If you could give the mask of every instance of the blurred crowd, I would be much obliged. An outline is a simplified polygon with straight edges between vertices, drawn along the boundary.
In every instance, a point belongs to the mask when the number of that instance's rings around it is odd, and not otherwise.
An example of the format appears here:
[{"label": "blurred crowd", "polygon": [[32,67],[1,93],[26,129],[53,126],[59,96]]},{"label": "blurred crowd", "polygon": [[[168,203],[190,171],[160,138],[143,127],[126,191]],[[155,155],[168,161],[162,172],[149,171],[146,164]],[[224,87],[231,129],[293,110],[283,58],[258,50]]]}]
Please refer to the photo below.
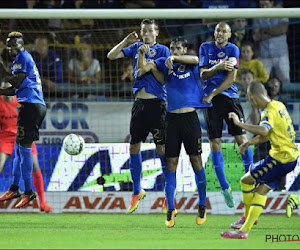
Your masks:
[{"label": "blurred crowd", "polygon": [[[121,40],[130,32],[134,30],[138,31],[140,20],[67,19],[31,20],[15,19],[1,19],[0,59],[9,67],[10,62],[5,49],[5,37],[10,30],[17,30],[22,32],[29,50],[33,57],[41,74],[44,89],[47,97],[53,97],[84,98],[97,101],[97,96],[102,95],[111,97],[132,98],[133,70],[131,62],[126,60],[113,62],[108,62],[106,56],[107,52],[113,45]],[[230,41],[240,47],[240,65],[237,80],[240,90],[240,96],[245,97],[245,89],[250,79],[268,82],[275,78],[279,83],[279,87],[286,83],[295,82],[300,82],[299,40],[299,20],[284,18],[260,18],[252,19],[240,18],[238,19],[225,20],[232,26],[232,36]],[[74,9],[101,8],[236,8],[281,8],[300,7],[300,1],[276,0],[262,0],[258,1],[244,0],[164,0],[142,0],[138,1],[124,0],[76,0],[72,1],[54,0],[50,1],[42,0],[28,0],[26,1],[0,1],[0,8],[46,8],[51,9],[70,8]],[[198,55],[198,49],[202,42],[213,40],[213,33],[215,25],[220,19],[165,19],[160,21],[160,43],[167,45],[172,38],[179,36],[186,38],[190,41],[189,48],[190,54]],[[66,83],[82,86],[75,91],[59,87]],[[99,86],[96,91],[90,90],[85,86]],[[299,97],[296,92],[292,97]]]}]

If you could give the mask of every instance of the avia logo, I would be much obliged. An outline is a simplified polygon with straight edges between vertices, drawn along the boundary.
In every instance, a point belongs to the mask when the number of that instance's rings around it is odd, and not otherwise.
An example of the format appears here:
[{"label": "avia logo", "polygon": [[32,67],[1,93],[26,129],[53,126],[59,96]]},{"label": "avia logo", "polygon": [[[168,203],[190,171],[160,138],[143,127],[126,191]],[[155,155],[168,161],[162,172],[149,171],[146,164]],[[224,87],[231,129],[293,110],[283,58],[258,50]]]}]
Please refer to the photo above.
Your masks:
[{"label": "avia logo", "polygon": [[295,234],[294,235],[288,234],[275,235],[271,234],[267,234],[266,236],[265,234],[265,242],[275,243],[276,242],[289,242],[298,241],[296,242],[300,241],[300,239],[299,235]]},{"label": "avia logo", "polygon": [[[198,194],[194,194],[191,198],[187,197],[175,198],[175,205],[176,209],[180,210],[181,209],[187,210],[190,209],[197,210],[198,208]],[[161,208],[164,200],[164,197],[160,197],[158,198],[157,198],[151,207],[151,210],[155,210],[156,209]],[[207,196],[206,200],[207,210],[211,210],[211,204],[209,199]]]},{"label": "avia logo", "polygon": [[83,197],[77,196],[72,196],[67,202],[64,207],[64,209],[69,209],[73,208],[78,209],[96,209],[105,210],[103,209],[113,210],[118,208],[122,210],[126,210],[125,202],[123,198],[124,197],[116,196],[116,197],[112,194],[108,194],[107,197],[97,197],[93,200],[90,200],[89,196],[81,196]]}]

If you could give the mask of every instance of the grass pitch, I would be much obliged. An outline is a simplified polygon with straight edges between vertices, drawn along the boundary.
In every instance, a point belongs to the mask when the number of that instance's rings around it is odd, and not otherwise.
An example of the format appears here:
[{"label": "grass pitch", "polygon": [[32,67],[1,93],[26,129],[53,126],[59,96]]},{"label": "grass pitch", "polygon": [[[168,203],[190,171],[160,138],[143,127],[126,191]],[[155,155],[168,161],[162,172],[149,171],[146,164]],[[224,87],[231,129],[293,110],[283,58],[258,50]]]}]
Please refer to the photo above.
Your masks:
[{"label": "grass pitch", "polygon": [[220,236],[220,232],[224,230],[230,230],[229,224],[239,218],[237,215],[208,215],[206,224],[199,226],[195,224],[195,215],[183,214],[178,214],[176,218],[176,224],[174,228],[166,228],[164,224],[166,215],[162,214],[151,214],[147,215],[135,214],[20,214],[9,214],[1,213],[0,218],[0,248],[3,249],[300,249],[300,241],[288,242],[266,242],[266,235],[298,235],[300,238],[300,217],[296,215],[289,219],[282,215],[261,215],[258,225],[254,226],[247,240],[223,239]]}]

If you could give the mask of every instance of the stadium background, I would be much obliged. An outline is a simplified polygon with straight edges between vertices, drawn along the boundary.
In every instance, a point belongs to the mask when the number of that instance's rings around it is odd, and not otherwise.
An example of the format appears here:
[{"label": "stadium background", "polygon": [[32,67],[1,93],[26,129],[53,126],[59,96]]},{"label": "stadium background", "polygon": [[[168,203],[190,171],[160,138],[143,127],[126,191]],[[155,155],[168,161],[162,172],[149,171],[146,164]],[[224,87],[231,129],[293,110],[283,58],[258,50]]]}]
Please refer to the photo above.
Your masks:
[{"label": "stadium background", "polygon": [[[44,91],[48,112],[41,129],[41,135],[38,144],[40,165],[44,177],[47,202],[54,207],[54,212],[125,212],[132,189],[128,165],[129,151],[128,145],[130,112],[133,101],[131,79],[121,80],[122,76],[131,61],[126,59],[110,61],[106,58],[107,52],[130,32],[139,30],[140,19],[31,19],[11,19],[0,19],[1,28],[2,58],[8,66],[10,62],[4,45],[6,35],[12,30],[18,30],[23,33],[27,49],[31,52],[35,50],[35,38],[41,35],[47,36],[50,49],[60,58],[62,69],[62,80],[57,82],[57,72],[49,67],[44,73],[40,72],[43,80],[48,74],[53,76],[56,87],[51,90],[44,86]],[[216,213],[242,213],[241,198],[239,192],[239,179],[243,172],[243,168],[236,145],[228,134],[225,124],[223,130],[224,142],[223,149],[226,173],[233,189],[237,204],[234,210],[227,209],[221,201],[220,188],[211,165],[210,152],[202,112],[198,110],[203,133],[203,160],[206,164],[208,197],[211,208],[207,212]],[[291,18],[289,23],[288,40],[291,82],[283,84],[281,94],[292,117],[299,142],[299,127],[300,123],[299,106],[300,97],[299,48],[299,18]],[[148,143],[143,146],[143,186],[146,190],[153,191],[137,210],[138,213],[160,212],[163,194],[163,182],[160,163],[149,136]],[[211,35],[211,28],[215,25],[214,21],[203,24],[201,19],[157,19],[161,31],[157,41],[168,46],[171,39],[176,33],[194,42],[189,48],[191,53],[198,53],[199,45]],[[74,81],[68,70],[69,63],[87,43],[93,56],[99,61],[101,69],[101,79],[97,83],[85,84]],[[194,178],[187,156],[183,151],[177,173],[178,193],[177,203],[181,205],[180,212],[194,213],[196,203]],[[84,152],[79,156],[68,156],[62,149],[62,140],[68,133],[77,133],[83,136],[87,143]],[[272,192],[266,213],[284,213],[286,193]],[[299,189],[299,163],[296,170],[288,176],[277,190],[286,189],[292,191]],[[13,156],[6,164],[5,170],[0,176],[0,192],[6,191],[10,184]],[[100,175],[109,177],[109,183],[103,186],[95,185],[95,179]],[[2,211],[14,212],[13,208],[14,200],[1,205]],[[38,211],[37,203],[34,203],[23,211]],[[299,7],[292,1],[284,1],[284,7]],[[85,1],[79,8],[90,8],[93,1]],[[244,96],[241,101],[245,110],[250,109]],[[40,6],[50,9],[51,5],[43,5],[43,1],[37,1]],[[53,3],[52,8],[58,8],[57,1],[44,1]],[[246,29],[251,31],[251,18]],[[113,4],[127,1],[106,1]],[[55,64],[55,61],[48,61],[48,65]],[[186,30],[190,33],[183,33],[183,24]],[[222,19],[232,23],[232,19]],[[254,7],[245,5],[240,7]]]}]

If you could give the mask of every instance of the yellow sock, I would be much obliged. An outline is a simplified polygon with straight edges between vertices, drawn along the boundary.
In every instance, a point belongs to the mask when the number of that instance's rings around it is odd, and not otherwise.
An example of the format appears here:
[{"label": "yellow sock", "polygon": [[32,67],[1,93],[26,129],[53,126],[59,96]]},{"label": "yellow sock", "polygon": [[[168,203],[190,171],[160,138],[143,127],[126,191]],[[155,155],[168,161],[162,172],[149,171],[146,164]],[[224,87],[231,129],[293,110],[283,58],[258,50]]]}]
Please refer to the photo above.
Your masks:
[{"label": "yellow sock", "polygon": [[249,211],[250,205],[251,205],[254,192],[255,185],[251,185],[240,182],[241,187],[242,191],[242,198],[244,205],[245,209],[245,213],[244,214],[245,218],[247,218]]},{"label": "yellow sock", "polygon": [[253,197],[252,200],[248,215],[244,224],[240,230],[243,231],[249,232],[256,220],[258,218],[262,211],[266,203],[266,201],[267,197],[265,195],[261,195],[256,192],[255,192]]}]

